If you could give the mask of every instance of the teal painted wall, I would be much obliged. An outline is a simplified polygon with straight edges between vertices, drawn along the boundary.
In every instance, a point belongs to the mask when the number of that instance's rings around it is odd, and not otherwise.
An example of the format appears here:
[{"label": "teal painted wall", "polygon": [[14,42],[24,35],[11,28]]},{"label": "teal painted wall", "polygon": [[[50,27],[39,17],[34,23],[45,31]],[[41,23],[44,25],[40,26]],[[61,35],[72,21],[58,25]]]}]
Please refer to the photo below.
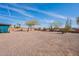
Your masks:
[{"label": "teal painted wall", "polygon": [[3,25],[1,26],[0,27],[0,33],[5,33],[9,32],[8,28],[9,30],[9,26],[5,26]]}]

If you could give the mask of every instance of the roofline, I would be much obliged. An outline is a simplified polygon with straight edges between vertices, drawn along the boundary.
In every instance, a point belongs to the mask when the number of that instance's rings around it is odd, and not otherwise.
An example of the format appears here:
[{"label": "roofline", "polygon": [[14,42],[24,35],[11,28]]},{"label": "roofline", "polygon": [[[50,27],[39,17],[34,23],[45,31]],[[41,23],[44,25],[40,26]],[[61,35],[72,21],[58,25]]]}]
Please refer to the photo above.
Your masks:
[{"label": "roofline", "polygon": [[0,25],[9,26],[11,26],[11,24],[6,24],[0,23]]}]

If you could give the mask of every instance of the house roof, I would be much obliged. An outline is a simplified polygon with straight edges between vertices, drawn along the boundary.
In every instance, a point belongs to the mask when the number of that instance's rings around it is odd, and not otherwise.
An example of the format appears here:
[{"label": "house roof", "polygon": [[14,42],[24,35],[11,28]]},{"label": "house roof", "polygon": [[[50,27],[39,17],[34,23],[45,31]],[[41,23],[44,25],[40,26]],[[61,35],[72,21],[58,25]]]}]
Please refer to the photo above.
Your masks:
[{"label": "house roof", "polygon": [[10,26],[12,24],[6,24],[0,23],[0,26],[4,25],[5,26]]}]

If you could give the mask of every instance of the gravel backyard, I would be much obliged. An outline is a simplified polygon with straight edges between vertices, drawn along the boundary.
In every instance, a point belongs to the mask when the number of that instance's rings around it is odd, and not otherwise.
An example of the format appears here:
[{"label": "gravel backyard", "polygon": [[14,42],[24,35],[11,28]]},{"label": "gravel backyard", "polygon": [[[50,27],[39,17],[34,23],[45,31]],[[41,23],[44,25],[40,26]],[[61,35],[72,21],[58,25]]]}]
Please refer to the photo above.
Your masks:
[{"label": "gravel backyard", "polygon": [[79,34],[77,33],[67,33],[63,34],[55,32],[12,32],[10,33],[0,33],[0,56],[61,56],[66,55],[64,56],[68,55],[70,56],[74,55],[72,56],[79,55]]}]

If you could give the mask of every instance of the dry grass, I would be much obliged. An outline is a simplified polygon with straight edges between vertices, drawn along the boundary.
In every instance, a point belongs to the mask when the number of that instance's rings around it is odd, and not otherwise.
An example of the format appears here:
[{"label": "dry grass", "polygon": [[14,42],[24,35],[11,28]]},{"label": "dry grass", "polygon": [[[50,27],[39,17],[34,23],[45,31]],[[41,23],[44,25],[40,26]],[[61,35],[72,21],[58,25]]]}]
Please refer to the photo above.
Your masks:
[{"label": "dry grass", "polygon": [[61,56],[66,55],[64,56],[69,55],[71,55],[76,56],[74,55],[79,55],[79,34],[73,33],[74,34],[70,33],[62,34],[54,32],[12,32],[10,33],[1,33],[0,36],[0,55],[7,56],[31,56],[29,55],[34,56],[38,56],[36,55],[41,56],[51,56],[55,55],[56,56],[61,55],[59,56],[63,55]]}]

